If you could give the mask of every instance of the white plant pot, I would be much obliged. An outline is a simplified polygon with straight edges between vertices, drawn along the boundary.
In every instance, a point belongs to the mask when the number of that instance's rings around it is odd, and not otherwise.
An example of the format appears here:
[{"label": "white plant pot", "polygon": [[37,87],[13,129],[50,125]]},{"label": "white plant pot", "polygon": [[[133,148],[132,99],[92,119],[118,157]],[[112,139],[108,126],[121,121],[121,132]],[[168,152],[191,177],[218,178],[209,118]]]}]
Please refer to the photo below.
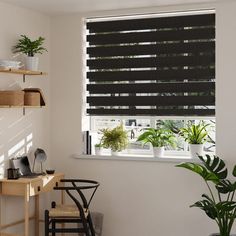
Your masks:
[{"label": "white plant pot", "polygon": [[164,155],[164,147],[153,147],[153,153],[154,157],[163,157]]},{"label": "white plant pot", "polygon": [[203,144],[189,144],[190,152],[191,157],[194,158],[198,158],[198,155],[203,155]]},{"label": "white plant pot", "polygon": [[95,155],[102,155],[103,149],[102,147],[95,147]]},{"label": "white plant pot", "polygon": [[120,156],[120,152],[116,151],[111,151],[111,155],[114,156]]},{"label": "white plant pot", "polygon": [[39,58],[37,57],[33,57],[27,56],[25,60],[25,64],[26,70],[37,71],[38,71]]}]

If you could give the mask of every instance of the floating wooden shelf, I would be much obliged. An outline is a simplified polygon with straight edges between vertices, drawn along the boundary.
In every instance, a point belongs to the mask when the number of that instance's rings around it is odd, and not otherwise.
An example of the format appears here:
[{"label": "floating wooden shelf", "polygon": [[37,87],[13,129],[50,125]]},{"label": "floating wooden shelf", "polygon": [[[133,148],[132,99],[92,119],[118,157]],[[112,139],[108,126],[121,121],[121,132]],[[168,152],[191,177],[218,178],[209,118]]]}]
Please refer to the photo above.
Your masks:
[{"label": "floating wooden shelf", "polygon": [[0,236],[18,236],[20,235],[6,233],[0,233]]},{"label": "floating wooden shelf", "polygon": [[24,70],[20,69],[0,69],[0,72],[3,73],[10,73],[14,74],[29,75],[46,75],[46,73],[45,72],[37,71]]},{"label": "floating wooden shelf", "polygon": [[24,106],[18,106],[4,105],[0,105],[0,108],[41,108],[44,106],[28,106],[22,105]]}]

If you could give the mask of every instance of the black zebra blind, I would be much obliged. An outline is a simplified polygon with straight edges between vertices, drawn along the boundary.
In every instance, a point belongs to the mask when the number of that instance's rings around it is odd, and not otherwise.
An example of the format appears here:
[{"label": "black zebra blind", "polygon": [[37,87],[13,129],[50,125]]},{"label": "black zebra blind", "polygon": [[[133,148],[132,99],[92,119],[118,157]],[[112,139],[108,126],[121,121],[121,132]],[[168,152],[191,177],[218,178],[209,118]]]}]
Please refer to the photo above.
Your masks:
[{"label": "black zebra blind", "polygon": [[149,18],[102,21],[87,21],[87,65],[88,69],[87,76],[88,81],[87,88],[88,93],[87,100],[88,105],[87,114],[92,115],[143,115],[166,116],[213,116],[215,112],[215,13],[206,13],[208,14],[173,16]]}]

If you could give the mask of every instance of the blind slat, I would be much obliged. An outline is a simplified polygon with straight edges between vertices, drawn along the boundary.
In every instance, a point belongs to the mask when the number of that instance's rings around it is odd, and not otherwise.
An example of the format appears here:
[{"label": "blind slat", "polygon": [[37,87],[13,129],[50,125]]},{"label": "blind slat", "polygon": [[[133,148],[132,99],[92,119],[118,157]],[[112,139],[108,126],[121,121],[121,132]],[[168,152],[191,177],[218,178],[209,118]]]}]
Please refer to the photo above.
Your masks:
[{"label": "blind slat", "polygon": [[120,115],[133,116],[137,115],[142,116],[142,115],[147,116],[195,116],[214,116],[215,114],[215,109],[88,109],[88,113],[92,115],[104,116],[105,115],[115,115],[119,114]]},{"label": "blind slat", "polygon": [[125,33],[107,34],[102,34],[88,35],[87,37],[87,41],[88,41],[90,45],[106,45],[113,44],[132,43],[151,42],[155,42],[187,40],[194,40],[213,39],[215,36],[215,29],[213,28],[207,29],[209,28],[203,28],[201,29],[179,30],[168,31],[146,32]]},{"label": "blind slat", "polygon": [[170,54],[174,54],[193,53],[206,52],[214,54],[215,46],[215,42],[211,41],[213,42],[200,42],[184,43],[182,42],[176,43],[161,44],[143,45],[116,46],[96,47],[88,47],[87,49],[87,53],[88,53],[90,57],[102,57],[119,56],[142,55],[151,55]]},{"label": "blind slat", "polygon": [[214,79],[215,75],[215,70],[214,68],[208,69],[210,68],[200,68],[188,69],[178,68],[180,69],[176,69],[154,70],[150,70],[128,71],[117,71],[91,72],[87,72],[87,78],[91,81],[97,82],[110,81],[129,81],[150,80],[162,80],[166,81],[175,80],[179,81],[188,80],[205,80]]},{"label": "blind slat", "polygon": [[130,68],[149,68],[158,67],[156,68],[170,67],[197,66],[205,66],[214,65],[215,56],[213,55],[205,55],[201,56],[177,56],[155,57],[133,58],[111,59],[93,59],[87,60],[87,65],[91,69],[109,69]]},{"label": "blind slat", "polygon": [[214,92],[215,88],[215,83],[213,82],[200,82],[196,83],[196,82],[192,83],[186,82],[184,83],[149,83],[127,84],[91,84],[87,85],[87,90],[91,94],[102,94],[107,93],[105,94],[120,93],[170,93],[179,92],[177,93],[190,92]]},{"label": "blind slat", "polygon": [[208,106],[215,105],[215,96],[132,96],[110,97],[106,96],[102,97],[94,96],[89,96],[88,98],[87,96],[87,101],[90,105],[91,106],[179,106],[190,105],[194,106],[195,105],[197,106],[206,105]]},{"label": "blind slat", "polygon": [[103,21],[97,22],[87,22],[87,29],[92,33],[122,31],[136,30],[153,29],[159,29],[185,27],[209,26],[215,26],[215,14],[203,14],[201,15],[176,16],[169,17],[171,16],[163,17],[155,17],[143,19],[118,20]]}]

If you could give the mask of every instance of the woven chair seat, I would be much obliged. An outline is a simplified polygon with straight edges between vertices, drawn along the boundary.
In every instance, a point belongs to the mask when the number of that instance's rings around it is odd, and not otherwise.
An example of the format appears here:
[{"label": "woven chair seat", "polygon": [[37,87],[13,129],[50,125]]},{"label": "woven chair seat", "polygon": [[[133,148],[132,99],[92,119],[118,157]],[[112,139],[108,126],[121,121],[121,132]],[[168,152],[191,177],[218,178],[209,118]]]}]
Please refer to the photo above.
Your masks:
[{"label": "woven chair seat", "polygon": [[[72,205],[58,205],[54,208],[51,208],[50,212],[49,210],[49,216],[53,218],[80,218],[80,213],[77,207],[78,206]],[[84,212],[86,219],[88,215],[88,212],[85,208],[84,211]]]}]

